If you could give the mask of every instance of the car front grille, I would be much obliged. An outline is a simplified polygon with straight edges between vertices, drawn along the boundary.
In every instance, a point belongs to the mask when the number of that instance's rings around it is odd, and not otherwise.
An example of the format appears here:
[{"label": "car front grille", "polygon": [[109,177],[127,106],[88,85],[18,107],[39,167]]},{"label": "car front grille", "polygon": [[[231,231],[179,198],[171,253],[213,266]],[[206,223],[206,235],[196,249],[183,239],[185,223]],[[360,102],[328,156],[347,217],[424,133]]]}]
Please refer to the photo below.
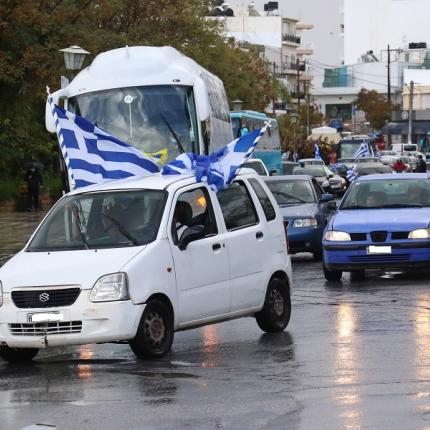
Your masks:
[{"label": "car front grille", "polygon": [[45,308],[65,306],[71,306],[76,300],[80,293],[80,288],[42,289],[44,288],[37,288],[39,289],[12,291],[12,299],[15,305],[19,308]]},{"label": "car front grille", "polygon": [[81,333],[82,329],[82,321],[72,321],[68,322],[59,322],[37,323],[17,323],[9,324],[9,329],[11,334],[17,336],[40,336],[45,334],[49,335],[58,334],[77,334]]},{"label": "car front grille", "polygon": [[387,231],[373,231],[369,233],[373,242],[385,242],[387,238],[388,234]]},{"label": "car front grille", "polygon": [[351,240],[354,241],[366,241],[367,237],[366,233],[350,233]]},{"label": "car front grille", "polygon": [[383,263],[398,262],[409,261],[410,257],[408,254],[376,254],[372,255],[364,255],[350,256],[349,259],[351,263]]}]

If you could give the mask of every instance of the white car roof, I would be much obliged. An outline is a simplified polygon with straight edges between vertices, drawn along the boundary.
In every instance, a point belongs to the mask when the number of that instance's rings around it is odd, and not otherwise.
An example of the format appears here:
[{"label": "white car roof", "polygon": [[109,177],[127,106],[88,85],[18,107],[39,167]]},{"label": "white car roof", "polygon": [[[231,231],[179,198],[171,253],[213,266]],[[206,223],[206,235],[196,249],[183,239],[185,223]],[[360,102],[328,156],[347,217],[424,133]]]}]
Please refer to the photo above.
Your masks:
[{"label": "white car roof", "polygon": [[[122,179],[109,181],[102,184],[97,184],[77,189],[68,193],[68,195],[74,195],[86,193],[115,190],[140,189],[146,189],[163,190],[168,188],[174,190],[197,182],[194,175],[161,175],[161,173],[155,173],[147,176]],[[259,177],[253,169],[242,168],[237,176],[255,177]]]}]

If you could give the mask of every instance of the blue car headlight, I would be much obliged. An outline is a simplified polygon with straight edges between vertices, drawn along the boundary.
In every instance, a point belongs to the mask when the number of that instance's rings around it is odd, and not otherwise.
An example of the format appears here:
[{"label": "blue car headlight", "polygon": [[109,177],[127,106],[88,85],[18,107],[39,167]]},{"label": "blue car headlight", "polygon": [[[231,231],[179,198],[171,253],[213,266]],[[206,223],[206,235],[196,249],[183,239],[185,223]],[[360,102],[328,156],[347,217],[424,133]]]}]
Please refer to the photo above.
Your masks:
[{"label": "blue car headlight", "polygon": [[295,219],[293,223],[293,227],[301,228],[306,227],[316,227],[318,224],[317,220],[314,218],[298,218],[300,219]]},{"label": "blue car headlight", "polygon": [[428,228],[423,228],[421,229],[417,229],[410,232],[408,236],[408,239],[429,239],[430,237],[430,229]]},{"label": "blue car headlight", "polygon": [[327,231],[325,234],[325,240],[329,241],[333,241],[342,242],[351,241],[351,238],[349,233],[341,231]]}]

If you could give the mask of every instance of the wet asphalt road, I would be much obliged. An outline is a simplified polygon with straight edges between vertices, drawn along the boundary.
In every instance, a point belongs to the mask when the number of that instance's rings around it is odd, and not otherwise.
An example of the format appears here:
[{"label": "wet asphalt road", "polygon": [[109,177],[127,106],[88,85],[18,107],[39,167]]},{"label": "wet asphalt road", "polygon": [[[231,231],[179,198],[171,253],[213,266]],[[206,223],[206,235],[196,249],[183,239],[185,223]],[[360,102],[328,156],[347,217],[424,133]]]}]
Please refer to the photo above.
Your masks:
[{"label": "wet asphalt road", "polygon": [[287,330],[279,335],[262,334],[252,317],[176,334],[172,353],[160,361],[137,361],[127,345],[89,345],[43,351],[31,366],[12,366],[0,361],[0,430],[17,430],[34,423],[49,423],[60,429],[106,430],[153,429],[430,429],[430,273],[386,274],[373,271],[363,282],[350,282],[349,275],[344,275],[341,283],[326,283],[323,278],[321,266],[305,254],[292,257],[295,283],[292,319]]}]

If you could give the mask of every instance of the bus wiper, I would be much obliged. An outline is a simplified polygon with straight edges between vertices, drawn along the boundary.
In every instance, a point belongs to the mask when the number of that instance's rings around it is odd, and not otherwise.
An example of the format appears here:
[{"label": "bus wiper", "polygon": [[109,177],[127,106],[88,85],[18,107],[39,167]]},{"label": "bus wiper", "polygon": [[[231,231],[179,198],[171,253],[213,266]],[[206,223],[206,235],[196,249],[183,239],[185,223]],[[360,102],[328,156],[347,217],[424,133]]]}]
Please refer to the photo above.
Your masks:
[{"label": "bus wiper", "polygon": [[103,216],[110,220],[117,227],[119,232],[128,239],[135,245],[139,245],[138,240],[132,235],[128,231],[119,221],[109,215],[105,214],[103,214]]},{"label": "bus wiper", "polygon": [[406,204],[399,203],[395,203],[397,204],[389,204],[383,205],[380,207],[385,208],[421,208],[424,206],[421,204],[410,204],[404,203]]},{"label": "bus wiper", "polygon": [[160,113],[160,115],[163,120],[168,128],[170,132],[174,138],[176,140],[179,151],[181,154],[185,153],[185,151],[181,143],[178,135],[176,132],[162,113]]}]

